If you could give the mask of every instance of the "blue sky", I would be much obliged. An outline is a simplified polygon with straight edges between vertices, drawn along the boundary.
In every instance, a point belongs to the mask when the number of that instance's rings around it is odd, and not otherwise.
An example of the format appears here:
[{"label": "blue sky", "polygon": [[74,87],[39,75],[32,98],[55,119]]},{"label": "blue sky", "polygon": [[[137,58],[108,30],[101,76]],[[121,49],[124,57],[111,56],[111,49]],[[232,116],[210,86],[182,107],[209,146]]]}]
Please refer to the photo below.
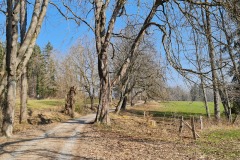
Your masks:
[{"label": "blue sky", "polygon": [[75,43],[78,38],[84,35],[91,34],[85,26],[81,25],[82,26],[77,26],[77,24],[71,20],[67,20],[62,17],[56,10],[52,5],[49,5],[48,11],[45,19],[39,36],[37,40],[37,44],[42,47],[43,47],[49,42],[51,42],[55,49],[63,53],[67,52],[68,49]]},{"label": "blue sky", "polygon": [[[74,21],[70,20],[66,20],[63,16],[60,15],[54,6],[50,5],[49,6],[46,17],[42,26],[42,28],[39,36],[37,40],[37,44],[42,48],[49,42],[53,45],[54,49],[58,52],[56,56],[63,57],[61,56],[67,54],[68,50],[79,38],[87,37],[92,40],[94,36],[92,32],[85,26],[87,25],[81,24],[79,27]],[[180,84],[181,86],[183,83],[182,78],[175,71],[171,69],[172,74],[168,79],[170,84],[175,86]],[[131,2],[126,9],[128,13],[133,14],[133,13],[142,14],[146,15],[145,11],[141,10],[139,10],[138,6],[137,8],[135,2]],[[162,47],[160,47],[161,39],[161,35],[158,31],[156,35],[155,33],[156,43],[156,48],[160,54],[164,57],[165,54]],[[115,29],[115,30],[119,30],[122,29],[126,22],[126,18],[125,20],[119,18],[116,24]],[[5,20],[3,15],[1,15],[0,20],[4,22]],[[4,35],[1,38],[3,42],[5,38]],[[29,13],[29,18],[27,19],[31,19],[31,13]],[[27,7],[29,7],[31,10],[32,6],[31,5]],[[133,18],[130,20],[134,20],[138,20]],[[90,18],[89,20],[93,22]]]}]

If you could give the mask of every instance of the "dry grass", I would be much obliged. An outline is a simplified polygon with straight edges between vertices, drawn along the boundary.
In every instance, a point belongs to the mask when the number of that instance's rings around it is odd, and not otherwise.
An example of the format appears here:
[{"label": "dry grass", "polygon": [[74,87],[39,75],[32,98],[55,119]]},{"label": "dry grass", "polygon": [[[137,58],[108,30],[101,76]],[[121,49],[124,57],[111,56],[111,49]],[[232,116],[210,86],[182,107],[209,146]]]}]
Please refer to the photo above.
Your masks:
[{"label": "dry grass", "polygon": [[[214,118],[208,119],[203,116],[204,129],[201,131],[200,126],[199,116],[203,114],[196,114],[188,113],[183,115],[186,122],[190,124],[189,116],[195,116],[195,120],[196,130],[200,137],[197,141],[193,140],[192,132],[185,126],[180,137],[179,134],[179,129],[180,123],[181,113],[186,113],[185,111],[181,112],[181,107],[177,108],[180,112],[171,112],[171,108],[167,108],[169,112],[166,112],[166,107],[160,105],[156,102],[150,102],[150,103],[135,107],[132,107],[125,111],[120,113],[120,115],[111,114],[112,122],[111,126],[99,125],[95,126],[96,130],[103,133],[103,135],[113,135],[127,138],[145,142],[153,142],[160,143],[164,142],[173,144],[177,144],[184,150],[184,154],[192,154],[194,151],[198,156],[212,159],[240,159],[240,128],[239,121],[232,126],[227,120],[223,119],[217,124]],[[190,146],[190,148],[186,148],[186,145]],[[152,125],[156,122],[156,126]],[[145,117],[143,116],[145,111]],[[183,110],[187,109],[185,107]]]}]

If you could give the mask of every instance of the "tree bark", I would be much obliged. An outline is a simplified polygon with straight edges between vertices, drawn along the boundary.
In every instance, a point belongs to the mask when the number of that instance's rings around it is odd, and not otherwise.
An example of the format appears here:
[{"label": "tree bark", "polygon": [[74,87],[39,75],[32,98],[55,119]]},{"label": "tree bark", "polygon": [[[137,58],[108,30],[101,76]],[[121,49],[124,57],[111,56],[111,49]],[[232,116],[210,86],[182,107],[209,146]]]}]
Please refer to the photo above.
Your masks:
[{"label": "tree bark", "polygon": [[27,90],[28,86],[27,79],[27,71],[26,66],[21,76],[21,88],[20,103],[20,117],[19,122],[21,123],[25,123],[27,120]]},{"label": "tree bark", "polygon": [[91,102],[90,106],[91,104],[91,110],[94,110],[94,95],[93,95],[91,96],[90,97],[90,104]]},{"label": "tree bark", "polygon": [[[27,119],[27,90],[28,86],[27,77],[27,71],[26,67],[25,67],[21,76],[21,81],[20,79],[21,87],[20,104],[20,114],[19,123],[25,123]],[[25,35],[26,34],[27,16],[27,4],[25,0],[22,0],[20,3],[21,7],[20,8],[20,32],[21,44],[23,44]]]},{"label": "tree bark", "polygon": [[203,79],[202,75],[201,78],[201,86],[203,94],[204,103],[206,111],[206,114],[208,118],[210,118],[210,114],[208,105],[206,91]]},{"label": "tree bark", "polygon": [[121,110],[124,110],[122,111],[126,110],[127,102],[127,97],[129,96],[125,95],[123,99],[123,104],[122,102]]},{"label": "tree bark", "polygon": [[[106,51],[105,53],[101,54],[98,60],[99,68],[100,86],[100,91],[99,104],[96,118],[96,122],[100,122],[105,123],[108,125],[110,125],[110,119],[108,114],[109,112],[109,88],[110,90],[109,83],[109,79],[108,77],[109,75],[107,67],[108,66]],[[106,57],[106,58],[102,58],[102,57]]]},{"label": "tree bark", "polygon": [[121,87],[121,95],[117,106],[115,111],[117,115],[118,113],[119,115],[119,113],[122,108],[124,104],[124,100],[128,91],[128,87],[129,79],[128,75],[126,75],[127,77],[126,76],[124,80],[123,78],[123,83]]},{"label": "tree bark", "polygon": [[125,93],[121,93],[121,95],[115,110],[116,114],[120,114],[119,113],[122,107],[124,99],[124,95],[123,94]]},{"label": "tree bark", "polygon": [[7,81],[6,103],[4,104],[6,104],[3,109],[3,121],[2,130],[3,134],[7,137],[11,137],[12,136],[14,121],[14,113],[16,101],[16,83],[17,79],[16,78],[16,66],[17,52],[18,26],[18,15],[20,8],[19,2],[14,3],[14,1],[10,0],[8,1],[7,2],[7,17],[6,34],[7,44],[6,61]]}]

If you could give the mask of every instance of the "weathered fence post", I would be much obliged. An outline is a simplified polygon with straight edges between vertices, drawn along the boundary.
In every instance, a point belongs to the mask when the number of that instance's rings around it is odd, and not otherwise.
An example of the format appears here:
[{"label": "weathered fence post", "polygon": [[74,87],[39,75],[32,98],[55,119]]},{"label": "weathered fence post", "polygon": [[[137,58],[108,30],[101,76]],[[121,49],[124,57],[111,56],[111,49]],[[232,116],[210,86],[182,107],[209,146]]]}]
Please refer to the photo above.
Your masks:
[{"label": "weathered fence post", "polygon": [[204,117],[200,116],[200,128],[202,131],[203,127],[203,118]]},{"label": "weathered fence post", "polygon": [[181,135],[183,130],[183,124],[184,126],[183,122],[184,120],[183,116],[181,116],[180,123],[179,131],[179,135]]},{"label": "weathered fence post", "polygon": [[192,131],[194,140],[198,139],[196,137],[195,125],[194,120],[194,116],[192,117],[191,118]]}]

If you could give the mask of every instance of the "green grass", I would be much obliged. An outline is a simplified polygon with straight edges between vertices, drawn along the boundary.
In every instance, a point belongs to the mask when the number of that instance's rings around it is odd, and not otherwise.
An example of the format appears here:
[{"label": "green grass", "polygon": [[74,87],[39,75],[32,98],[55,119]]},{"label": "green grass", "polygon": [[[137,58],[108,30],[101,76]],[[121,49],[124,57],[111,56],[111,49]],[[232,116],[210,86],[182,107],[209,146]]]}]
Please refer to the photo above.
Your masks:
[{"label": "green grass", "polygon": [[222,129],[218,129],[210,131],[206,131],[203,133],[203,137],[197,141],[197,143],[200,149],[206,154],[216,158],[229,159],[239,159],[240,157],[240,129],[238,128],[220,128]]},{"label": "green grass", "polygon": [[32,108],[49,108],[61,106],[64,106],[64,100],[62,99],[45,99],[41,100],[29,100],[28,103],[29,107]]},{"label": "green grass", "polygon": [[[28,108],[35,109],[45,109],[49,108],[50,109],[55,107],[64,106],[64,99],[43,99],[39,100],[33,99],[29,99],[27,103],[28,107]],[[21,105],[20,104],[20,100],[17,100],[17,106]]]},{"label": "green grass", "polygon": [[[161,109],[162,111],[173,112],[180,112],[196,114],[205,114],[206,112],[205,107],[203,102],[198,102],[182,101],[171,101],[163,103],[165,102],[160,103],[161,107],[162,105]],[[209,106],[210,112],[213,113],[213,102],[209,102],[208,104]]]},{"label": "green grass", "polygon": [[[199,102],[181,101],[171,101],[167,102],[161,102],[157,104],[154,104],[154,106],[148,105],[150,106],[145,108],[139,107],[137,107],[129,110],[129,112],[135,113],[141,115],[143,114],[143,110],[149,110],[150,114],[151,114],[155,117],[167,117],[180,116],[184,116],[185,118],[189,118],[190,116],[197,115],[201,115],[205,116],[206,115],[206,111],[203,102]],[[213,102],[208,102],[210,113],[212,116],[214,112]],[[223,112],[223,107],[221,104],[221,112]]]}]

